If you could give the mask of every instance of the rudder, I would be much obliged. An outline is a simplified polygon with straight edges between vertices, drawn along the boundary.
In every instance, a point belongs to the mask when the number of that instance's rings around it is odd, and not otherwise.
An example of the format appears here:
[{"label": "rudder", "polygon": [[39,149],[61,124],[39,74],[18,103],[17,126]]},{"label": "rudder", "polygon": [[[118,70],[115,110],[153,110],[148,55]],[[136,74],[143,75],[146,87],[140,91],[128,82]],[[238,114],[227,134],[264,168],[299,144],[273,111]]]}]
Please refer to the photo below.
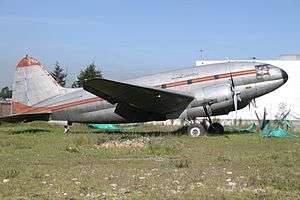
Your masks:
[{"label": "rudder", "polygon": [[12,103],[12,113],[14,114],[25,113],[29,111],[31,107],[33,107],[37,104],[47,99],[54,97],[58,95],[61,87],[48,72],[44,69],[42,65],[37,59],[30,57],[27,54],[18,64],[16,68],[14,82],[13,86]]}]

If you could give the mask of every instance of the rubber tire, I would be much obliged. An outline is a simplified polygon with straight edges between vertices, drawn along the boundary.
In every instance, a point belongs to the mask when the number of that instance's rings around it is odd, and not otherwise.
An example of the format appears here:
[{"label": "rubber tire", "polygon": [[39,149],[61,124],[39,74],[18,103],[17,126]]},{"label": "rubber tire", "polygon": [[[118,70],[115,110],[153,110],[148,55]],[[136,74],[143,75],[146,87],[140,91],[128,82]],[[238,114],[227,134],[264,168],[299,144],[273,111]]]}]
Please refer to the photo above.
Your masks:
[{"label": "rubber tire", "polygon": [[189,125],[187,129],[187,131],[190,136],[195,138],[198,137],[206,135],[206,133],[207,133],[205,128],[200,124],[191,124],[193,125]]},{"label": "rubber tire", "polygon": [[224,132],[224,128],[220,123],[214,122],[216,123],[212,123],[208,128],[208,132],[214,134],[223,134]]}]

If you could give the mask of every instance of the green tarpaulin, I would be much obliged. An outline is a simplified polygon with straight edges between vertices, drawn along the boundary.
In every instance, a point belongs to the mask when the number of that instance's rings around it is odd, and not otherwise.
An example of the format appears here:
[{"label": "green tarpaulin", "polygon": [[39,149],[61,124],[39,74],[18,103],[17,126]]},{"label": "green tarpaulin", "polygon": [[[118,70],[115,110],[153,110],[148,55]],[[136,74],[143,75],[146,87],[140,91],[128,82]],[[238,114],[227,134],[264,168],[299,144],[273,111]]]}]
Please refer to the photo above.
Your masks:
[{"label": "green tarpaulin", "polygon": [[272,124],[270,122],[266,124],[266,125],[261,132],[261,135],[264,137],[274,137],[281,138],[285,137],[292,138],[298,137],[297,136],[293,134],[287,131],[293,127],[291,123],[290,122],[286,122],[285,124],[286,128],[284,129],[279,126],[277,127],[272,127]]},{"label": "green tarpaulin", "polygon": [[256,125],[255,123],[251,123],[251,124],[244,128],[238,127],[228,127],[227,126],[226,131],[232,132],[236,132],[249,133],[255,133],[256,131],[257,126]]},{"label": "green tarpaulin", "polygon": [[116,125],[114,124],[88,124],[88,127],[91,128],[95,129],[99,129],[107,131],[121,131],[122,129]]},{"label": "green tarpaulin", "polygon": [[266,123],[261,132],[261,135],[264,137],[274,137],[281,138],[285,137],[292,138],[298,137],[297,136],[289,132],[294,127],[293,125],[287,118],[290,112],[289,110],[281,119],[274,120],[276,121]]}]

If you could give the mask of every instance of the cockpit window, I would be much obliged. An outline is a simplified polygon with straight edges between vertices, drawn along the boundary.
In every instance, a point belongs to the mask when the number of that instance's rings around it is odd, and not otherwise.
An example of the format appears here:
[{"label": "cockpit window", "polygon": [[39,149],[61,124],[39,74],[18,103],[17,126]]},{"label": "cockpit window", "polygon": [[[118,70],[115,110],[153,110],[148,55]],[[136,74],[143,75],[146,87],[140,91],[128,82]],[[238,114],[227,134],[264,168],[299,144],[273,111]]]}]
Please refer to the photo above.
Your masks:
[{"label": "cockpit window", "polygon": [[257,78],[264,78],[262,77],[266,75],[270,75],[269,71],[270,69],[270,68],[268,64],[261,64],[263,65],[259,65],[255,66],[256,70],[256,74]]}]

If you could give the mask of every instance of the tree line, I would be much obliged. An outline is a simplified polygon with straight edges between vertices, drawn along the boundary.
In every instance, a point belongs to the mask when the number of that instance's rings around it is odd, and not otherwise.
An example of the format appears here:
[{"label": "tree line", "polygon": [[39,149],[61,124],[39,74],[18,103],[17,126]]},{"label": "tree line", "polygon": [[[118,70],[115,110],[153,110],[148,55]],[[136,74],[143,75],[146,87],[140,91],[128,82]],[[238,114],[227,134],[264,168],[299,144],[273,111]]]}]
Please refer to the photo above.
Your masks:
[{"label": "tree line", "polygon": [[[93,61],[91,64],[85,66],[79,73],[76,77],[76,79],[71,85],[72,88],[75,88],[82,87],[85,81],[88,80],[95,78],[103,78],[102,73],[99,66],[98,68]],[[54,67],[53,71],[50,72],[51,76],[55,79],[57,83],[63,87],[67,86],[66,85],[66,80],[68,76],[68,75],[65,68],[57,61]],[[12,98],[12,90],[7,86],[6,86],[1,89],[0,94],[0,99],[4,100]]]},{"label": "tree line", "polygon": [[[77,76],[75,81],[71,84],[71,87],[74,88],[82,87],[84,82],[87,80],[89,80],[95,78],[102,78],[102,73],[99,67],[96,66],[94,62],[92,62],[92,63],[84,67]],[[65,87],[66,83],[67,74],[65,69],[61,66],[59,62],[56,62],[54,69],[51,73],[52,77],[57,81],[57,83],[64,87]]]}]

